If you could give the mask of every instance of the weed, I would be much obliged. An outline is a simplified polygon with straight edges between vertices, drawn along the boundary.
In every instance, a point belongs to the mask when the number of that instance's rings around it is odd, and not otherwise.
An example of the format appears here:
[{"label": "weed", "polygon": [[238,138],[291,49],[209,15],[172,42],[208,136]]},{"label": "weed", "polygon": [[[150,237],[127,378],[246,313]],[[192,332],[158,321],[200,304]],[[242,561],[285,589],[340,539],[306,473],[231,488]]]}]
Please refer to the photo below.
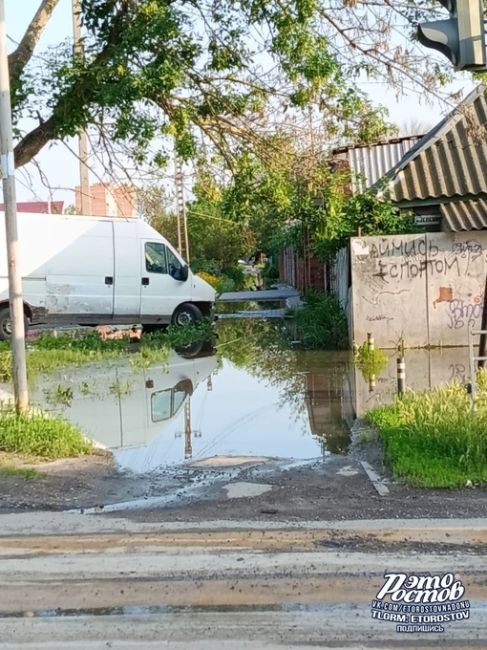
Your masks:
[{"label": "weed", "polygon": [[130,358],[130,364],[133,368],[142,369],[158,364],[165,364],[168,360],[170,352],[170,348],[166,347],[156,347],[142,346],[139,351],[138,354],[134,355]]},{"label": "weed", "polygon": [[84,381],[81,381],[79,389],[81,394],[86,396],[92,394],[93,392],[88,382]]},{"label": "weed", "polygon": [[[71,366],[78,366],[98,361],[110,361],[131,353],[132,364],[136,367],[146,367],[151,364],[167,360],[170,348],[189,344],[194,342],[207,340],[213,336],[213,324],[208,320],[204,320],[198,324],[168,328],[164,331],[144,335],[140,343],[135,344],[128,339],[102,340],[98,333],[74,332],[57,335],[45,332],[27,352],[27,361],[29,380],[34,382],[39,374],[49,374],[60,368]],[[6,344],[0,346],[0,381],[7,382],[12,380],[12,361],[10,349]]]},{"label": "weed", "polygon": [[0,451],[42,458],[52,459],[77,456],[91,453],[93,449],[91,443],[85,439],[80,431],[73,425],[61,418],[49,416],[39,411],[20,415],[11,408],[2,408],[0,412]]},{"label": "weed", "polygon": [[304,296],[304,306],[294,312],[296,322],[302,347],[306,349],[346,349],[348,345],[348,327],[346,317],[336,296],[329,294],[322,294],[311,290]]},{"label": "weed", "polygon": [[366,380],[372,376],[380,373],[387,366],[387,356],[381,349],[371,349],[366,342],[358,348],[358,349],[354,359],[355,364],[361,371]]},{"label": "weed", "polygon": [[44,389],[44,394],[46,398],[47,403],[51,405],[61,405],[70,406],[74,397],[73,390],[70,386],[64,387],[59,384],[55,388],[49,389]]},{"label": "weed", "polygon": [[125,382],[121,382],[117,381],[117,382],[109,386],[109,390],[110,394],[120,397],[128,396],[132,393],[133,389],[131,383],[127,381]]},{"label": "weed", "polygon": [[457,382],[422,393],[409,393],[397,398],[393,404],[374,409],[367,414],[368,421],[377,426],[381,438],[384,443],[386,458],[390,463],[395,476],[405,478],[413,485],[425,487],[456,487],[465,485],[468,480],[474,483],[487,483],[487,379],[484,375],[479,382],[479,402],[476,412],[472,412],[471,401],[466,389]]},{"label": "weed", "polygon": [[33,480],[37,479],[44,478],[44,474],[33,468],[29,468],[10,466],[11,465],[3,466],[0,465],[0,476],[7,477],[19,477],[23,478],[27,480]]},{"label": "weed", "polygon": [[9,347],[2,346],[0,353],[0,381],[5,382],[10,381],[12,376],[12,357],[11,352]]},{"label": "weed", "polygon": [[359,433],[358,438],[358,442],[361,444],[369,444],[377,441],[377,431],[373,429],[369,429]]}]

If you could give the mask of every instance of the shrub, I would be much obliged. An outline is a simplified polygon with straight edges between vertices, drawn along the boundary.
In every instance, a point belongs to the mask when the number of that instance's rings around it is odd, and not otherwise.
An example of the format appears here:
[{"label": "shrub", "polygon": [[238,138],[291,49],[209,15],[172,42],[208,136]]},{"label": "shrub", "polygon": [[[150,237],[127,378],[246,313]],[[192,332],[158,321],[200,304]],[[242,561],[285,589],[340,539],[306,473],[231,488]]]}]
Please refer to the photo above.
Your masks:
[{"label": "shrub", "polygon": [[476,412],[472,411],[471,399],[465,387],[456,382],[427,392],[417,393],[411,392],[397,398],[392,405],[377,408],[367,413],[367,419],[379,429],[380,436],[384,443],[386,456],[396,476],[405,478],[414,485],[429,487],[451,487],[464,485],[467,480],[474,482],[487,482],[487,408],[484,378],[478,385],[483,387]]},{"label": "shrub", "polygon": [[304,306],[300,309],[295,311],[296,322],[303,347],[307,349],[348,349],[348,326],[346,317],[336,296],[329,294],[322,294],[311,290],[304,296]]},{"label": "shrub", "polygon": [[200,271],[196,274],[218,291],[220,291],[221,281],[221,277],[217,277],[217,276],[205,271]]}]

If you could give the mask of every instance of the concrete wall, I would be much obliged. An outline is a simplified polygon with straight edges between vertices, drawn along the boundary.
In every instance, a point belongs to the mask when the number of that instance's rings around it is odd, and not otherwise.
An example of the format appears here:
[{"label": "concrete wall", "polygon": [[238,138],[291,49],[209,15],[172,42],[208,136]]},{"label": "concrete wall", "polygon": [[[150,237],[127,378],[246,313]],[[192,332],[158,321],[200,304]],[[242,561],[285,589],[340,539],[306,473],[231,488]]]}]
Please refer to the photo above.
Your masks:
[{"label": "concrete wall", "polygon": [[[405,351],[406,372],[406,385],[408,390],[420,391],[429,390],[437,386],[446,384],[454,380],[464,383],[470,380],[468,348],[462,347],[426,350],[422,349],[411,349]],[[389,351],[387,365],[371,380],[351,363],[350,371],[352,378],[349,382],[355,389],[355,399],[354,404],[356,416],[361,417],[369,410],[377,406],[392,403],[397,393],[396,363],[397,355],[394,351]]]},{"label": "concrete wall", "polygon": [[458,233],[430,233],[422,235],[352,238],[351,245],[353,339],[359,344],[366,340],[367,332],[372,332],[379,347],[394,348],[402,337],[407,347],[422,347],[430,345],[457,346],[467,345],[469,328],[480,327],[486,271],[487,231]]}]

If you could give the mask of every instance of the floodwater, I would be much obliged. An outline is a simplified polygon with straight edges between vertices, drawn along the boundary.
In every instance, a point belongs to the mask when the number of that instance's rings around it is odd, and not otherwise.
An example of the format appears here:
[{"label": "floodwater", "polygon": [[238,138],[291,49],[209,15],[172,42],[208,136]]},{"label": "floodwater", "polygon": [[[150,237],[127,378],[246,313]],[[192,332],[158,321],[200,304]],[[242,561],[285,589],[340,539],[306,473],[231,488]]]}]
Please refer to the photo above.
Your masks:
[{"label": "floodwater", "polygon": [[[45,409],[64,414],[99,445],[112,450],[120,466],[138,472],[148,472],[168,465],[204,459],[214,456],[257,456],[302,459],[314,458],[331,453],[346,453],[350,443],[350,427],[355,418],[374,406],[394,399],[396,354],[390,350],[387,365],[376,377],[366,377],[354,366],[350,352],[300,351],[283,344],[282,323],[225,321],[218,324],[218,336],[213,347],[206,346],[198,355],[196,350],[172,352],[166,363],[143,369],[133,368],[130,356],[109,364],[88,365],[41,378],[35,388],[33,398]],[[454,378],[468,379],[468,348],[442,350],[412,350],[406,352],[406,370],[408,385],[416,389],[426,389]]]}]

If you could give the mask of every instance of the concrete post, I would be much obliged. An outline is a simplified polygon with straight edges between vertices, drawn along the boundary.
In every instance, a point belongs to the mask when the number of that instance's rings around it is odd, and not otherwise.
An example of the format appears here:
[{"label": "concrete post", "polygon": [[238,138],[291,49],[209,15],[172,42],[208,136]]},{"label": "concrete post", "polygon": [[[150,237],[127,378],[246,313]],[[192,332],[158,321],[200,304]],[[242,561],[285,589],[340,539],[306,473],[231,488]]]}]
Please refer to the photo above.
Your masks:
[{"label": "concrete post", "polygon": [[0,154],[5,214],[10,310],[10,315],[12,326],[11,347],[12,351],[13,381],[15,405],[18,412],[25,412],[28,407],[28,391],[26,363],[24,314],[22,292],[22,284],[18,257],[19,247],[17,224],[15,173],[11,113],[10,84],[6,40],[6,34],[4,0],[0,0]]}]

